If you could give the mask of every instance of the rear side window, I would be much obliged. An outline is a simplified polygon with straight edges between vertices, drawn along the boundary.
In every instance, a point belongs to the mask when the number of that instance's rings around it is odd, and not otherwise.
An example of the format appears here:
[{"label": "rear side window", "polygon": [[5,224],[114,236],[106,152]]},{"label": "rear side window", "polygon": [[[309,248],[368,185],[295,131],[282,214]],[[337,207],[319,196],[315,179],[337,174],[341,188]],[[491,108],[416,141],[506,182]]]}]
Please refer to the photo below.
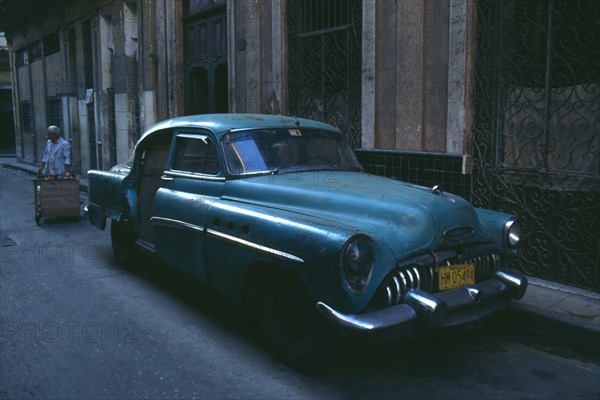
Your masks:
[{"label": "rear side window", "polygon": [[178,171],[211,175],[217,175],[220,171],[220,167],[215,145],[209,137],[202,135],[181,134],[176,137],[176,146],[172,169]]}]

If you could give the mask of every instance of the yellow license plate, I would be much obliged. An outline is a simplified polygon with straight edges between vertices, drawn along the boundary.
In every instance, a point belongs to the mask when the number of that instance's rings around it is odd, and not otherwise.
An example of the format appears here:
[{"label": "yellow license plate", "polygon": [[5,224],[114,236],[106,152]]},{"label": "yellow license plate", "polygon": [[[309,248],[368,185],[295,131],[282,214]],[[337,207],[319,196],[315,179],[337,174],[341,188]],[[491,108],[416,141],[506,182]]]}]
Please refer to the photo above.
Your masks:
[{"label": "yellow license plate", "polygon": [[458,265],[446,266],[441,266],[437,268],[438,278],[438,287],[440,291],[458,288],[466,285],[475,283],[475,264],[456,264]]}]

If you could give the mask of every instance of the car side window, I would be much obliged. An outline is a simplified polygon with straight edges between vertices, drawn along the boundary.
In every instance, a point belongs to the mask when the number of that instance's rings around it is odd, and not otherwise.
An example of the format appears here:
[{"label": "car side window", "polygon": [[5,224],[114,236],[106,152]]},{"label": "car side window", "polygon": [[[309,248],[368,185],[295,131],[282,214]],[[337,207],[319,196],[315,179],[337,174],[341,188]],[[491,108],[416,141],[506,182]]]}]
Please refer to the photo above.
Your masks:
[{"label": "car side window", "polygon": [[179,171],[212,175],[217,175],[220,171],[220,167],[218,158],[216,148],[213,142],[209,137],[201,135],[193,135],[181,134],[176,137],[176,145],[172,169]]}]

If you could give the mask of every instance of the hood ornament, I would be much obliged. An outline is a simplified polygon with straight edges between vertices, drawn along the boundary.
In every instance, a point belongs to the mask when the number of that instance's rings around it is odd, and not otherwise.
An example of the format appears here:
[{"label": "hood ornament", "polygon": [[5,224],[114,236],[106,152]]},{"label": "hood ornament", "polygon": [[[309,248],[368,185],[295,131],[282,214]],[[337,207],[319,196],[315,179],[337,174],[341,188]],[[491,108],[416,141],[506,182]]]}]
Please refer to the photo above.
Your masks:
[{"label": "hood ornament", "polygon": [[453,205],[456,203],[455,199],[452,198],[445,194],[440,187],[440,185],[436,185],[432,187],[431,192],[433,194],[437,196],[441,197]]}]

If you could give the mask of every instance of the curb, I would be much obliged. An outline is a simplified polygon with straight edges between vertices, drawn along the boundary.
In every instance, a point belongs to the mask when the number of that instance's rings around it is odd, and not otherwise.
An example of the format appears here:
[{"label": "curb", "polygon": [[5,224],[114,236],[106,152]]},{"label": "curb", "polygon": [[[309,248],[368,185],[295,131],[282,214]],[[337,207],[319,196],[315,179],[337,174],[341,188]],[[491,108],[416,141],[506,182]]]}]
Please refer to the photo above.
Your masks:
[{"label": "curb", "polygon": [[600,331],[597,324],[564,314],[545,309],[529,304],[512,301],[510,305],[511,317],[515,318],[514,324],[526,331],[536,335],[545,337],[577,347],[596,354],[600,357]]},{"label": "curb", "polygon": [[529,286],[524,297],[518,301],[511,301],[509,308],[517,326],[538,336],[542,336],[562,342],[594,353],[600,357],[600,293],[595,292],[531,276],[528,276]]}]

